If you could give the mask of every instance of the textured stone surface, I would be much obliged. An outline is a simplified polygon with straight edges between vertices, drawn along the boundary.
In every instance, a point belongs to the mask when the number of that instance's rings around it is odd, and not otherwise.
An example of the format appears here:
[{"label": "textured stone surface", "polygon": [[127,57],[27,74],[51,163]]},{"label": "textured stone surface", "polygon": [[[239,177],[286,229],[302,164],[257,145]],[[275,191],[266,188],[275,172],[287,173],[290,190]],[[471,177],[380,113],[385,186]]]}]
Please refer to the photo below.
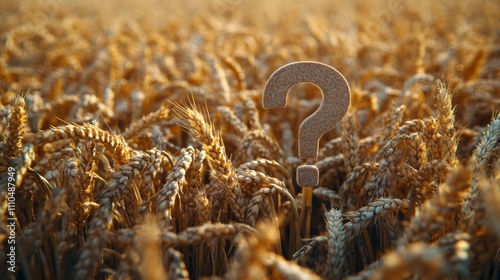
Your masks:
[{"label": "textured stone surface", "polygon": [[310,165],[304,165],[297,167],[296,177],[297,181],[297,184],[301,187],[315,187],[318,185],[319,181],[319,170],[316,166]]},{"label": "textured stone surface", "polygon": [[299,146],[299,157],[304,158],[313,158],[317,157],[319,140],[322,135],[334,127],[344,116],[349,108],[351,96],[349,86],[343,75],[334,68],[328,65],[321,63],[309,61],[302,61],[288,64],[281,67],[274,72],[268,80],[263,93],[263,108],[278,108],[285,107],[288,92],[294,85],[305,82],[313,83],[321,90],[323,97],[320,107],[310,116],[303,121],[299,128],[298,142]]}]

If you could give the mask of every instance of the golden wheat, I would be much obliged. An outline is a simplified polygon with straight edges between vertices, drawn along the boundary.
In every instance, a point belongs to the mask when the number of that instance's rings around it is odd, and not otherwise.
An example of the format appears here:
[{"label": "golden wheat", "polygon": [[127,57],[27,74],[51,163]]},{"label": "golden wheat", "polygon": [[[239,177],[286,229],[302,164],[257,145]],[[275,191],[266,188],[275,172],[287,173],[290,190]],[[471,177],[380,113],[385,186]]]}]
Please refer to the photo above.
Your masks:
[{"label": "golden wheat", "polygon": [[[0,242],[0,279],[305,279],[495,279],[499,278],[500,159],[500,75],[498,30],[499,4],[494,1],[424,1],[417,6],[405,1],[294,1],[197,1],[185,4],[175,1],[74,2],[29,0],[0,2]],[[270,75],[286,63],[306,60],[319,61],[337,68],[346,78],[351,89],[351,105],[344,120],[321,138],[317,159],[299,159],[297,131],[302,121],[313,113],[323,101],[316,86],[304,83],[291,88],[286,108],[263,110],[261,94]],[[299,215],[305,204],[302,191],[295,179],[297,166],[312,164],[320,170],[319,185],[312,191],[311,238],[306,239]],[[11,252],[15,252],[15,273],[10,270]]]}]

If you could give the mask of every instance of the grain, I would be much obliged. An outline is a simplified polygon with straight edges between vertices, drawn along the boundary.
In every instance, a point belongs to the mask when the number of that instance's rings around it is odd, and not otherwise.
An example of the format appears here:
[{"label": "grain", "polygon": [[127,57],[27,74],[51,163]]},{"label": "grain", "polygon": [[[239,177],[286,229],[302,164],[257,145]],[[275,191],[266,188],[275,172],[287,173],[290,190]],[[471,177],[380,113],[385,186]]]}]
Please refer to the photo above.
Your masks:
[{"label": "grain", "polygon": [[356,123],[354,118],[351,114],[347,114],[345,118],[341,121],[342,131],[342,152],[344,156],[344,169],[346,173],[350,173],[355,166],[359,165],[360,161],[359,154],[359,136],[357,130]]},{"label": "grain", "polygon": [[22,149],[22,140],[25,134],[26,134],[25,127],[27,119],[27,114],[25,106],[26,106],[24,98],[22,96],[16,95],[12,103],[12,110],[8,120],[7,128],[4,132],[5,134],[3,138],[1,149],[1,157],[0,159],[1,165],[0,173],[5,172],[12,158],[17,157],[20,153]]},{"label": "grain", "polygon": [[461,201],[462,193],[467,191],[470,187],[469,183],[471,174],[470,171],[463,167],[455,170],[449,175],[445,184],[439,187],[439,191],[433,198],[429,200],[421,207],[417,216],[413,218],[409,226],[405,230],[405,235],[401,240],[401,244],[405,244],[406,242],[421,241],[426,241],[434,231],[435,231],[442,225],[446,223],[446,218],[454,211],[455,207],[454,203],[458,203]]},{"label": "grain", "polygon": [[109,149],[119,162],[124,163],[128,161],[131,156],[131,150],[121,136],[114,135],[95,126],[90,124],[84,124],[83,126],[71,125],[56,127],[48,130],[26,135],[25,140],[26,143],[31,143],[34,145],[41,145],[67,139],[80,140],[92,140],[103,145],[108,149]]},{"label": "grain", "polygon": [[340,210],[332,209],[326,215],[327,232],[328,244],[328,254],[326,274],[325,277],[328,279],[340,279],[343,277],[342,273],[343,269],[344,257],[345,259],[344,253],[346,242],[346,234],[345,229],[342,224],[342,214]]},{"label": "grain", "polygon": [[191,164],[193,160],[193,156],[194,150],[191,146],[182,151],[177,159],[172,171],[167,178],[166,182],[162,189],[153,197],[153,205],[156,205],[155,210],[156,215],[162,219],[165,219],[166,223],[169,224],[171,223],[172,209],[175,205],[176,198],[181,190],[181,189],[185,183],[185,179],[186,173]]},{"label": "grain", "polygon": [[346,235],[352,238],[359,234],[366,229],[369,224],[384,216],[397,211],[403,208],[408,208],[409,204],[408,200],[393,199],[387,198],[380,198],[355,211],[344,213],[344,216],[351,221],[345,224],[345,229],[348,234]]}]

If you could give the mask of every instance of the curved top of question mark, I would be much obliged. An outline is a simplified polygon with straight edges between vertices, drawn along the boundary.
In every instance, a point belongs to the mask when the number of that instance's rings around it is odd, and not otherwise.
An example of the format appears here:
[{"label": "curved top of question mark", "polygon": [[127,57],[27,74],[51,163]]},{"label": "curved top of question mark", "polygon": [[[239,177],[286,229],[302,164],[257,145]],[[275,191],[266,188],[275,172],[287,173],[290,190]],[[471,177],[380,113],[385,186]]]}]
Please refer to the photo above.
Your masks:
[{"label": "curved top of question mark", "polygon": [[318,147],[321,136],[334,127],[344,116],[347,112],[350,104],[351,96],[349,85],[343,75],[333,67],[322,63],[310,61],[301,61],[287,64],[276,70],[270,77],[265,86],[263,96],[263,100],[262,104],[264,108],[281,108],[286,106],[287,102],[287,95],[289,91],[294,85],[305,82],[314,84],[319,88],[323,95],[321,104],[317,110],[303,121],[299,128],[299,157],[304,158],[316,158],[318,153]]}]

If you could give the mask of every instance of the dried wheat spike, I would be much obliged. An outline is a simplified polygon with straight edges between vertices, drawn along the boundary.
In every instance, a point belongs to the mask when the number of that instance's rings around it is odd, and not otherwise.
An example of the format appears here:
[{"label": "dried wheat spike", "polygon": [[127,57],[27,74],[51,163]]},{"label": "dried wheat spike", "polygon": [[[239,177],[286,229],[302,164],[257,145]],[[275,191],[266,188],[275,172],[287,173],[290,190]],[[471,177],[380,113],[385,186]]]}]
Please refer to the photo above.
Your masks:
[{"label": "dried wheat spike", "polygon": [[318,187],[313,189],[313,195],[317,197],[328,201],[333,205],[340,204],[344,199],[344,198],[333,190],[322,187]]},{"label": "dried wheat spike", "polygon": [[394,251],[384,256],[381,260],[381,265],[372,275],[372,279],[381,279],[398,278],[403,279],[413,275],[417,275],[426,279],[442,279],[453,276],[451,264],[446,260],[445,255],[441,248],[421,242],[417,242],[405,246],[399,247]]},{"label": "dried wheat spike", "polygon": [[[189,272],[187,271],[185,263],[184,263],[182,254],[178,251],[172,248],[168,248],[168,253],[170,261],[170,268],[169,279],[176,280],[188,280],[190,279],[189,274]],[[156,279],[165,279],[164,277],[160,277],[158,278],[153,278]],[[159,268],[157,268],[153,267],[155,270]],[[146,278],[149,279],[154,279],[152,278]]]},{"label": "dried wheat spike", "polygon": [[203,179],[206,172],[204,166],[206,156],[206,152],[203,150],[201,151],[195,150],[192,166],[187,172],[185,177],[187,184],[187,195],[181,197],[184,204],[188,205],[189,208],[190,220],[194,218],[196,226],[212,220],[212,204],[208,198],[205,188]]},{"label": "dried wheat spike", "polygon": [[[278,143],[273,139],[267,135],[267,133],[262,130],[252,130],[247,133],[242,140],[240,145],[235,153],[234,157],[232,161],[235,165],[241,164],[247,161],[251,161],[257,157],[278,159],[282,159],[282,151]],[[265,148],[260,152],[257,145],[261,145]]]},{"label": "dried wheat spike", "polygon": [[235,131],[237,136],[241,138],[242,138],[247,134],[248,128],[243,123],[236,115],[233,110],[226,106],[219,106],[218,105],[217,110],[222,116],[225,120],[225,121],[229,123],[231,129],[227,131]]},{"label": "dried wheat spike", "polygon": [[90,142],[86,143],[79,143],[75,151],[75,156],[78,161],[78,167],[80,171],[82,188],[81,190],[77,190],[81,207],[83,211],[82,215],[78,215],[79,227],[81,229],[86,222],[91,209],[93,206],[95,182],[100,178],[102,182],[104,180],[95,172],[97,168],[97,159],[98,147],[93,143]]},{"label": "dried wheat spike", "polygon": [[351,220],[343,226],[345,227],[346,235],[350,238],[357,236],[371,224],[375,221],[387,215],[395,212],[409,207],[409,200],[403,200],[395,198],[380,198],[376,200],[361,208],[356,211],[353,211],[344,213],[344,217]]},{"label": "dried wheat spike", "polygon": [[180,190],[185,183],[185,176],[188,169],[191,165],[193,160],[194,148],[190,146],[181,151],[177,159],[172,172],[168,176],[165,184],[161,190],[154,196],[152,197],[156,215],[162,220],[166,218],[167,225],[171,220],[172,209],[174,206],[175,200]]},{"label": "dried wheat spike", "polygon": [[[264,202],[260,206],[260,210],[261,216],[263,220],[267,220],[272,222],[277,226],[279,225],[279,221],[277,215],[277,211],[274,206],[274,201],[273,196],[268,196]],[[274,189],[273,192],[274,194]]]},{"label": "dried wheat spike", "polygon": [[396,189],[395,197],[408,197],[408,193],[413,204],[410,207],[410,215],[413,215],[413,210],[415,203],[419,203],[423,200],[421,198],[423,191],[423,189],[428,188],[435,178],[439,176],[444,179],[446,172],[438,172],[434,173],[428,172],[429,165],[426,154],[427,148],[421,136],[417,133],[413,133],[410,135],[402,135],[403,140],[406,145],[406,153],[404,156],[405,166],[397,170],[397,177],[402,178],[401,188]]},{"label": "dried wheat spike", "polygon": [[138,187],[140,193],[143,199],[147,199],[152,195],[154,195],[157,190],[155,186],[157,182],[157,175],[168,169],[166,168],[169,166],[174,166],[172,157],[168,153],[164,151],[160,151],[160,154],[151,154],[151,162],[150,160],[151,165],[147,167],[142,175],[141,183]]},{"label": "dried wheat spike", "polygon": [[243,232],[248,233],[255,234],[256,230],[247,225],[238,223],[229,224],[215,223],[207,223],[194,227],[190,227],[177,234],[167,231],[161,232],[161,239],[164,246],[171,247],[178,247],[199,245],[199,244],[208,242],[214,240],[218,240],[222,238],[233,238],[238,234]]},{"label": "dried wheat spike", "polygon": [[[274,189],[265,187],[260,189],[252,194],[250,199],[245,207],[245,222],[251,226],[255,226],[258,214],[267,202],[266,198],[267,199],[271,193],[272,194]],[[263,216],[266,214],[262,215]]]},{"label": "dried wheat spike", "polygon": [[492,122],[488,126],[479,143],[474,151],[470,161],[472,172],[471,188],[465,201],[462,208],[462,215],[465,220],[465,224],[475,224],[475,217],[471,216],[472,211],[481,206],[480,189],[477,183],[482,177],[488,177],[490,161],[498,157],[498,148],[500,140],[500,114],[498,114]]},{"label": "dried wheat spike", "polygon": [[1,174],[0,179],[0,218],[6,217],[5,216],[12,203],[20,203],[20,198],[18,194],[16,194],[16,201],[12,202],[11,200],[7,201],[8,198],[7,191],[11,188],[9,178],[13,177],[15,181],[13,182],[16,189],[16,193],[22,190],[21,186],[26,177],[29,168],[35,160],[35,154],[33,145],[27,143],[23,148],[21,154],[12,160],[9,165],[14,169],[14,171],[10,170],[6,167],[5,173]]},{"label": "dried wheat spike", "polygon": [[[34,166],[34,170],[39,173],[43,175],[46,179],[50,181],[52,179],[47,173],[52,171],[57,170],[57,166],[59,165],[59,162],[66,158],[74,156],[75,152],[73,147],[69,147],[53,153],[51,153],[42,159]],[[28,178],[29,184],[32,182],[32,178]]]},{"label": "dried wheat spike", "polygon": [[368,177],[370,173],[376,172],[379,167],[379,163],[364,163],[361,165],[353,168],[351,173],[348,174],[339,191],[341,197],[343,197],[347,199],[345,206],[348,210],[356,209],[364,205],[364,201],[358,194]]},{"label": "dried wheat spike", "polygon": [[58,227],[59,217],[65,215],[69,209],[68,208],[65,202],[66,198],[66,190],[57,188],[52,190],[52,194],[37,214],[35,222],[23,230],[24,233],[32,246],[31,253],[33,253],[43,246],[45,240],[52,234],[57,231]]},{"label": "dried wheat spike", "polygon": [[409,164],[412,158],[419,154],[418,151],[413,151],[407,148],[412,146],[418,138],[418,134],[414,134],[410,135],[394,136],[379,152],[382,158],[378,161],[379,167],[374,173],[372,177],[368,183],[364,187],[366,191],[372,192],[370,196],[370,201],[378,197],[390,197],[402,186],[407,183],[407,178],[405,175],[408,171]]},{"label": "dried wheat spike", "polygon": [[328,251],[327,266],[325,276],[328,279],[342,279],[343,274],[344,254],[346,243],[347,235],[344,226],[342,222],[343,218],[341,210],[337,210],[332,208],[329,212],[325,214],[326,222],[327,233],[328,247],[327,245]]},{"label": "dried wheat spike", "polygon": [[[190,128],[185,128],[202,144],[202,148],[206,151],[208,161],[212,169],[210,174],[211,178],[209,190],[209,197],[211,191],[221,188],[224,192],[225,198],[229,204],[232,213],[239,221],[243,220],[244,211],[241,190],[237,183],[237,179],[234,166],[227,157],[224,145],[219,134],[216,134],[210,119],[206,120],[205,117],[199,110],[191,98],[190,105],[183,106],[175,104],[177,110],[176,113],[179,117],[189,122]],[[215,206],[213,209],[216,210]]]},{"label": "dried wheat spike", "polygon": [[342,146],[342,138],[340,137],[336,137],[338,138],[334,138],[321,147],[318,153],[318,155],[317,159],[320,160],[330,155],[330,153],[334,152],[335,151],[340,151]]},{"label": "dried wheat spike", "polygon": [[63,140],[70,139],[74,141],[81,140],[92,140],[96,143],[101,144],[112,152],[113,156],[119,163],[127,163],[132,155],[132,150],[128,146],[123,137],[103,130],[95,125],[86,123],[82,126],[76,125],[70,125],[55,127],[49,130],[37,132],[37,133],[26,135],[24,141],[27,143],[31,143],[36,146]]},{"label": "dried wheat spike", "polygon": [[331,156],[325,157],[319,161],[317,161],[314,165],[319,169],[320,173],[324,172],[328,170],[342,170],[346,172],[348,171],[344,170],[346,161],[345,157],[342,153],[341,155]]},{"label": "dried wheat spike", "polygon": [[255,102],[248,96],[244,94],[243,94],[238,98],[243,102],[245,113],[247,117],[247,121],[249,130],[262,130],[262,126],[260,122],[260,119],[258,110],[257,110]]},{"label": "dried wheat spike", "polygon": [[163,107],[151,113],[144,117],[140,120],[132,123],[121,135],[126,139],[130,139],[139,135],[141,131],[149,129],[150,127],[168,119],[170,115],[170,110]]},{"label": "dried wheat spike", "polygon": [[378,140],[380,146],[386,145],[384,144],[395,135],[400,124],[403,120],[405,111],[407,110],[406,106],[402,105],[398,107],[393,109],[393,111],[392,115],[388,115],[382,119],[382,124],[385,128],[383,132],[380,135]]},{"label": "dried wheat spike", "polygon": [[328,237],[326,236],[318,236],[313,238],[302,240],[307,243],[303,246],[296,252],[294,254],[292,257],[296,262],[303,266],[305,265],[310,258],[310,256],[313,252],[314,248],[319,247],[326,248],[328,244]]},{"label": "dried wheat spike", "polygon": [[215,57],[209,54],[205,54],[205,60],[208,64],[211,73],[211,77],[215,80],[216,87],[215,88],[216,94],[222,98],[222,104],[229,104],[231,99],[230,89],[225,72],[224,71],[219,63]]},{"label": "dried wheat spike", "polygon": [[359,139],[358,130],[356,122],[354,115],[349,113],[345,118],[341,121],[342,153],[344,157],[344,169],[347,174],[349,174],[355,166],[358,166],[360,162],[360,156]]},{"label": "dried wheat spike", "polygon": [[406,121],[404,125],[400,126],[398,129],[397,135],[402,135],[406,134],[409,135],[413,133],[422,133],[426,124],[425,120],[419,119],[412,119],[414,120]]},{"label": "dried wheat spike", "polygon": [[441,162],[441,155],[439,149],[441,148],[438,143],[440,135],[437,132],[437,125],[438,127],[437,120],[434,118],[424,119],[425,124],[423,132],[422,137],[425,143],[427,143],[428,149],[427,153],[429,161],[436,160]]},{"label": "dried wheat spike", "polygon": [[23,97],[19,95],[15,95],[12,104],[12,109],[11,113],[8,118],[7,128],[4,132],[3,142],[0,148],[0,174],[6,171],[11,160],[11,159],[17,157],[21,152],[23,146],[22,144],[22,140],[26,132],[25,127],[27,119],[27,113],[25,107],[25,101]]},{"label": "dried wheat spike", "polygon": [[491,162],[498,158],[499,153],[498,142],[500,138],[500,115],[498,115],[489,126],[475,150],[471,159],[471,167],[473,171],[471,182],[471,188],[469,193],[462,208],[462,230],[472,235],[471,244],[471,252],[470,269],[472,274],[471,278],[478,277],[482,273],[485,267],[498,250],[499,243],[498,234],[498,197],[499,163],[493,164]]},{"label": "dried wheat spike", "polygon": [[440,186],[437,194],[430,200],[425,203],[420,207],[418,215],[412,219],[410,224],[405,229],[404,236],[399,240],[399,244],[402,245],[412,242],[419,241],[427,241],[429,238],[429,234],[438,229],[441,225],[445,224],[446,220],[455,209],[457,203],[461,202],[462,198],[462,193],[468,190],[470,186],[469,184],[471,175],[469,169],[462,167],[458,167],[449,174],[446,180],[446,183]]},{"label": "dried wheat spike", "polygon": [[441,162],[437,160],[431,160],[433,161],[428,161],[421,165],[419,169],[415,175],[413,170],[410,169],[408,173],[410,182],[408,185],[415,189],[410,190],[410,194],[417,204],[419,204],[432,198],[438,190],[439,182],[446,180],[446,174],[449,174],[450,170],[452,169],[449,164],[445,162]]},{"label": "dried wheat spike", "polygon": [[[270,186],[274,188],[282,195],[290,201],[295,208],[295,203],[292,201],[294,200],[283,181],[281,181],[273,177],[267,175],[261,172],[254,170],[238,170],[237,172],[238,180],[241,185],[243,193],[248,196],[253,195],[254,191],[260,188],[264,188]],[[250,188],[247,186],[252,185]]]},{"label": "dried wheat spike", "polygon": [[229,56],[224,56],[222,60],[225,65],[231,70],[235,78],[237,84],[236,91],[239,92],[244,91],[247,87],[245,73],[242,67],[241,66],[233,57]]},{"label": "dried wheat spike", "polygon": [[407,104],[408,95],[407,93],[412,86],[416,83],[423,82],[430,82],[434,81],[434,77],[432,75],[428,74],[418,73],[408,78],[405,82],[399,96],[398,95],[397,103],[400,104]]},{"label": "dried wheat spike", "polygon": [[290,177],[288,170],[284,167],[278,162],[274,160],[272,160],[261,158],[257,158],[257,159],[250,161],[247,162],[240,165],[235,169],[238,171],[242,171],[255,170],[259,168],[276,168],[284,174],[285,174],[287,178]]},{"label": "dried wheat spike", "polygon": [[[279,180],[259,172],[255,174],[256,170],[262,170],[263,168],[267,168],[271,170],[277,169],[279,171],[285,176],[286,180],[286,186],[292,196],[295,196],[295,190],[294,190],[290,175],[287,169],[279,163],[275,161],[261,158],[256,159],[240,165],[236,168],[236,172],[240,183],[244,182],[247,183],[253,182],[261,184],[260,182],[264,183],[269,181],[279,185],[282,185]],[[262,179],[257,179],[256,175]],[[285,180],[282,181],[285,182]]]},{"label": "dried wheat spike", "polygon": [[436,93],[435,95],[436,105],[437,132],[440,136],[438,140],[439,151],[441,160],[448,162],[451,166],[455,166],[457,163],[456,152],[458,140],[456,130],[454,126],[455,118],[452,107],[451,94],[445,84],[441,82],[438,82]]},{"label": "dried wheat spike", "polygon": [[[127,279],[134,275],[140,275],[141,271],[141,261],[140,257],[144,257],[144,252],[150,244],[144,244],[143,240],[139,239],[141,233],[136,230],[142,228],[149,229],[147,224],[132,228],[119,230],[114,232],[110,232],[109,236],[111,242],[114,242],[111,248],[103,248],[103,259],[111,259],[109,258],[117,259],[119,263],[111,273],[115,277],[118,279]],[[135,248],[143,244],[144,251],[141,251]],[[152,243],[154,243],[155,236],[147,236],[152,238]],[[116,238],[115,232],[119,232],[119,238]],[[150,262],[155,262],[151,260],[147,260]],[[141,234],[149,234],[149,232]],[[159,240],[157,236],[155,240]],[[102,272],[102,267],[99,272]]]},{"label": "dried wheat spike", "polygon": [[82,233],[83,227],[88,217],[88,210],[85,209],[85,204],[89,202],[87,192],[87,186],[84,186],[83,177],[84,170],[80,169],[78,160],[74,156],[62,161],[59,168],[60,178],[59,177],[60,187],[65,189],[67,194],[67,203],[70,208],[70,220],[76,224],[77,230],[78,233]]},{"label": "dried wheat spike", "polygon": [[143,173],[146,169],[152,165],[152,161],[156,161],[161,155],[161,151],[153,149],[145,152],[131,159],[129,163],[121,166],[118,172],[113,174],[108,184],[95,198],[99,206],[89,223],[86,238],[82,246],[77,264],[75,265],[76,274],[74,275],[75,279],[87,279],[94,276],[100,263],[96,262],[102,255],[102,251],[109,238],[109,229],[113,219],[114,205],[117,200],[122,197],[127,190],[131,187],[136,176]]},{"label": "dried wheat spike", "polygon": [[75,150],[75,157],[78,159],[80,168],[85,172],[86,176],[91,178],[87,178],[90,182],[92,179],[92,175],[96,168],[96,164],[97,154],[98,149],[94,143],[79,143]]}]

